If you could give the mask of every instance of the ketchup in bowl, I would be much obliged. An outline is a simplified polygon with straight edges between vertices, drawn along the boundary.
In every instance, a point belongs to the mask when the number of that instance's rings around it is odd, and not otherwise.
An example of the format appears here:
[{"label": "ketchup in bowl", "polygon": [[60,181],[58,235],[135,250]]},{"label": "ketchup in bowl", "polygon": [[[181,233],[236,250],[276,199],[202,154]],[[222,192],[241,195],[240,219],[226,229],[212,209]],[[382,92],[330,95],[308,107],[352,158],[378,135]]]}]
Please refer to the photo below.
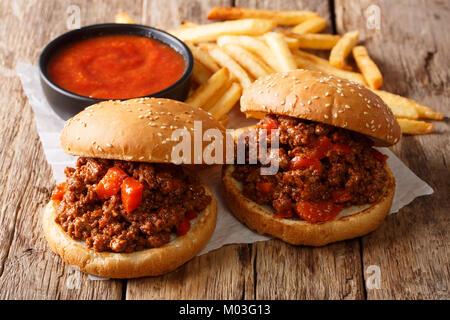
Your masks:
[{"label": "ketchup in bowl", "polygon": [[157,40],[142,36],[121,34],[105,35],[81,40],[65,47],[55,53],[48,63],[47,74],[54,83],[66,90],[83,96],[100,99],[124,99],[144,96],[164,90],[179,80],[185,71],[185,64],[182,56],[169,46]]}]

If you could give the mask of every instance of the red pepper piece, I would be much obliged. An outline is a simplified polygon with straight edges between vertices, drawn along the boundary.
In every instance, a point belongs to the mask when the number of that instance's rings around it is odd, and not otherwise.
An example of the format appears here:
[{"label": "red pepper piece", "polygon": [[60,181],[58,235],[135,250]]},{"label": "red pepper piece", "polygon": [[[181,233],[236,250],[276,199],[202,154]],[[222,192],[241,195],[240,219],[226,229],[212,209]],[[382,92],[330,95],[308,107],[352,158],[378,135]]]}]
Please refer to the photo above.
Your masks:
[{"label": "red pepper piece", "polygon": [[382,153],[375,149],[372,149],[372,153],[374,157],[377,161],[384,162],[388,159],[388,156]]},{"label": "red pepper piece", "polygon": [[339,153],[348,154],[350,154],[352,152],[350,148],[350,147],[346,146],[348,145],[342,144],[334,144],[332,148],[335,151]]},{"label": "red pepper piece", "polygon": [[270,135],[271,131],[278,128],[278,124],[276,120],[270,118],[262,122],[259,126],[260,128],[268,130],[267,131],[267,135]]},{"label": "red pepper piece", "polygon": [[342,190],[335,190],[331,192],[331,195],[334,203],[343,203],[351,200],[352,197],[351,196],[350,192],[344,189],[340,189]]},{"label": "red pepper piece", "polygon": [[121,197],[123,206],[127,213],[130,213],[136,209],[142,202],[143,186],[139,181],[133,178],[129,177],[124,180],[121,189]]},{"label": "red pepper piece", "polygon": [[315,169],[319,171],[321,170],[321,166],[320,161],[316,158],[303,158],[302,156],[298,155],[291,159],[289,164],[291,169],[294,170],[303,168],[311,166]]},{"label": "red pepper piece", "polygon": [[194,219],[199,215],[193,210],[191,210],[187,212],[185,216],[186,216],[186,219],[190,220]]},{"label": "red pepper piece", "polygon": [[182,236],[186,234],[190,229],[190,222],[188,220],[184,220],[180,222],[177,227],[177,234],[178,236]]},{"label": "red pepper piece", "polygon": [[326,156],[327,152],[332,148],[332,144],[330,139],[329,138],[325,136],[321,136],[318,140],[318,143],[315,149],[312,154],[312,156],[313,158],[322,159]]},{"label": "red pepper piece", "polygon": [[116,194],[120,191],[122,183],[128,176],[120,167],[114,166],[116,167],[109,168],[107,172],[100,181],[97,185],[95,190],[97,194],[100,199],[105,200]]},{"label": "red pepper piece", "polygon": [[53,191],[51,197],[52,200],[57,200],[61,201],[63,198],[66,191],[66,183],[64,182],[56,186],[56,187]]},{"label": "red pepper piece", "polygon": [[316,202],[300,201],[295,205],[295,210],[299,217],[311,223],[325,222],[330,220],[336,217],[343,208],[341,205],[332,204],[334,203],[331,201],[324,201]]},{"label": "red pepper piece", "polygon": [[258,191],[265,195],[267,195],[271,193],[273,189],[273,184],[270,182],[261,182],[256,184],[256,187]]}]

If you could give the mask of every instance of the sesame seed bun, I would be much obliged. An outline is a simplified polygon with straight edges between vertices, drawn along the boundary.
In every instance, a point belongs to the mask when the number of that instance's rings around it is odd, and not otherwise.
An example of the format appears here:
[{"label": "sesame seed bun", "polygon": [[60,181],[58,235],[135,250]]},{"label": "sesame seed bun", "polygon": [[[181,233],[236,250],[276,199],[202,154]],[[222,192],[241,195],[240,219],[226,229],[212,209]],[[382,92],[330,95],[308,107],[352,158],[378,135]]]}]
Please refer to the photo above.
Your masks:
[{"label": "sesame seed bun", "polygon": [[207,186],[203,184],[206,194],[211,196],[212,202],[199,214],[197,218],[191,221],[192,227],[185,235],[177,237],[170,242],[160,247],[127,253],[97,252],[87,247],[84,242],[72,239],[55,221],[57,213],[56,208],[59,201],[53,200],[48,203],[43,212],[42,223],[45,237],[52,251],[59,255],[67,264],[77,267],[83,272],[97,276],[112,278],[132,278],[161,275],[174,270],[197,255],[206,245],[214,232],[217,216],[217,204]]},{"label": "sesame seed bun", "polygon": [[241,111],[250,115],[254,113],[268,113],[289,116],[318,122],[358,132],[371,137],[376,146],[390,146],[398,142],[401,136],[400,127],[395,117],[390,109],[379,96],[357,83],[342,79],[316,71],[296,70],[288,72],[276,73],[259,79],[245,89],[241,98]]},{"label": "sesame seed bun", "polygon": [[340,216],[323,223],[310,223],[304,220],[280,218],[275,216],[272,209],[267,206],[262,206],[244,196],[242,192],[242,184],[232,177],[232,173],[234,170],[234,165],[228,165],[223,167],[222,178],[225,191],[225,197],[230,208],[235,217],[250,228],[260,234],[267,235],[277,238],[294,245],[323,246],[330,243],[350,239],[368,234],[378,228],[389,212],[392,202],[395,190],[395,181],[390,170],[386,164],[386,167],[389,177],[386,182],[384,193],[376,203],[369,205],[359,210],[359,207],[343,209],[353,214]]},{"label": "sesame seed bun", "polygon": [[[203,110],[178,101],[168,99],[146,98],[139,98],[123,101],[106,101],[90,106],[66,122],[60,138],[62,146],[65,152],[71,155],[122,160],[161,163],[168,163],[173,162],[171,156],[172,150],[181,140],[172,141],[172,134],[175,130],[186,128],[190,134],[191,158],[183,163],[194,163],[194,121],[200,121],[203,129],[197,131],[201,140],[203,133],[209,129],[217,129],[224,133],[225,129],[220,122]],[[202,151],[211,142],[203,142]]]}]

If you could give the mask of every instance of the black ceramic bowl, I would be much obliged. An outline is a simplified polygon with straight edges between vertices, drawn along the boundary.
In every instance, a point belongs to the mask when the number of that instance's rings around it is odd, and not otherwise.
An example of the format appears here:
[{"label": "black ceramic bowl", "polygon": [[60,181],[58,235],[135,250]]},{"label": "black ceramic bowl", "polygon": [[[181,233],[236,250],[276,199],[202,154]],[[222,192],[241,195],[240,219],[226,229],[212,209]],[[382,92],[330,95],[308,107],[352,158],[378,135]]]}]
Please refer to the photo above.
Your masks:
[{"label": "black ceramic bowl", "polygon": [[161,30],[146,26],[133,24],[101,24],[88,26],[68,32],[51,41],[44,49],[39,58],[39,65],[41,84],[45,95],[49,103],[56,113],[65,120],[73,116],[88,106],[108,99],[98,99],[80,95],[70,92],[56,85],[48,76],[47,71],[47,67],[50,60],[57,51],[69,44],[79,41],[83,39],[105,35],[118,34],[129,34],[148,37],[159,41],[169,46],[182,56],[185,64],[185,71],[179,80],[169,87],[161,91],[149,95],[144,97],[157,97],[173,99],[182,101],[186,99],[189,90],[193,65],[193,56],[189,49],[182,41],[171,35]]}]

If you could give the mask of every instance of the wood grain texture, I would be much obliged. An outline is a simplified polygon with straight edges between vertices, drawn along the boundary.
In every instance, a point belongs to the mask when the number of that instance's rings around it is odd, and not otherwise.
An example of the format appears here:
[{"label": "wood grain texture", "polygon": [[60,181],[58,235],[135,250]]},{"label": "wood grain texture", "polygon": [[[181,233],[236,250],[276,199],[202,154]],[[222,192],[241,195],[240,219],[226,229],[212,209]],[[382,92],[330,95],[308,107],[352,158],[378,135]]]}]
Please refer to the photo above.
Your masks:
[{"label": "wood grain texture", "polygon": [[[384,76],[386,90],[412,98],[442,112],[446,117],[443,121],[435,123],[435,133],[421,136],[404,136],[399,144],[394,149],[395,153],[421,178],[430,184],[435,191],[433,195],[417,199],[411,204],[388,218],[381,228],[369,236],[362,238],[362,255],[364,268],[373,265],[379,266],[381,273],[380,289],[367,289],[367,299],[449,299],[450,261],[449,210],[450,206],[449,189],[450,173],[448,165],[450,152],[448,116],[450,99],[448,63],[450,59],[450,37],[448,33],[448,22],[450,18],[450,9],[446,1],[353,1],[337,0],[336,5],[336,24],[339,33],[357,29],[370,54],[379,66]],[[371,4],[380,7],[381,19],[380,30],[368,29],[364,13]]]}]

